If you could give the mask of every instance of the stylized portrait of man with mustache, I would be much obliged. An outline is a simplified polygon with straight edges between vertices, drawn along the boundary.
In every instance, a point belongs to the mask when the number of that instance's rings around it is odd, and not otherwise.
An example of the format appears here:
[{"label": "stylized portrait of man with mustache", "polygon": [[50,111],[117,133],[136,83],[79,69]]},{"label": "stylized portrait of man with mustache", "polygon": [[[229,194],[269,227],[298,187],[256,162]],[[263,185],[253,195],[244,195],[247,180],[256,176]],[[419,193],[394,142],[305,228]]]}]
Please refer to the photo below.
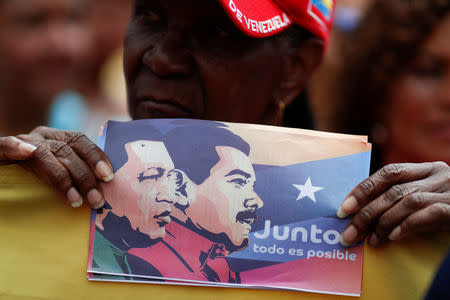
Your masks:
[{"label": "stylized portrait of man with mustache", "polygon": [[[120,129],[121,133],[120,138],[106,144],[106,150],[112,159],[115,170],[115,179],[103,188],[107,201],[103,209],[97,210],[92,270],[105,271],[121,274],[157,276],[162,275],[152,265],[127,252],[132,248],[141,248],[150,247],[161,241],[166,234],[165,227],[171,221],[170,214],[175,203],[182,198],[178,197],[176,178],[173,173],[173,163],[161,139],[161,135],[153,127],[148,127],[145,135],[137,135],[133,129],[125,126]],[[133,279],[130,277],[124,277],[121,279]]]},{"label": "stylized portrait of man with mustache", "polygon": [[264,204],[254,190],[255,174],[249,157],[250,147],[242,138],[221,126],[197,126],[181,127],[171,130],[163,140],[175,165],[178,185],[182,186],[184,200],[179,200],[171,214],[173,222],[166,226],[167,233],[163,241],[154,247],[143,249],[132,249],[133,253],[154,265],[164,277],[219,282],[240,283],[239,275],[230,269],[225,258],[232,252],[244,249],[248,246],[251,226],[257,217],[256,210]]}]

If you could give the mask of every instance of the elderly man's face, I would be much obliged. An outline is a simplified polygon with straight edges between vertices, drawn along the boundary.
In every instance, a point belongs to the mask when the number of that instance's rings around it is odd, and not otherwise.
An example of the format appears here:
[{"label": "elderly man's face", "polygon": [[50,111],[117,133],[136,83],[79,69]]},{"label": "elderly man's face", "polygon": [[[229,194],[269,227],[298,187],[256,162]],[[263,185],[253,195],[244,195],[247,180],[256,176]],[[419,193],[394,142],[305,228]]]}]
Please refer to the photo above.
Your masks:
[{"label": "elderly man's face", "polygon": [[178,201],[176,178],[170,172],[174,167],[166,148],[162,142],[144,141],[136,141],[126,145],[128,160],[117,172],[115,181],[120,187],[118,194],[111,195],[111,197],[120,197],[113,204],[113,211],[119,215],[125,214],[128,218],[133,228],[150,236],[151,239],[163,238],[165,234],[165,226],[171,221],[170,214],[174,203]]},{"label": "elderly man's face", "polygon": [[282,43],[275,39],[255,39],[247,37],[236,28],[228,18],[218,2],[214,0],[135,0],[134,11],[125,40],[125,74],[127,83],[130,113],[134,119],[146,118],[181,117],[255,123],[270,123],[266,116],[275,110],[274,90],[278,88],[282,74],[282,61],[285,56],[281,55],[286,49],[288,43]]}]

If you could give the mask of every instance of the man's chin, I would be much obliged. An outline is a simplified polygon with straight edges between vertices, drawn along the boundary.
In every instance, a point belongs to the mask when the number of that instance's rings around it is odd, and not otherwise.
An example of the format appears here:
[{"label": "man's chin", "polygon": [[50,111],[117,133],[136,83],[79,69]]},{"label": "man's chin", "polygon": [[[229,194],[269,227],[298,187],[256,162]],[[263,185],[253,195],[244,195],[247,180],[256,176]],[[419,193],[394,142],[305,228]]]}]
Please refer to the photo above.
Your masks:
[{"label": "man's chin", "polygon": [[249,238],[244,238],[241,242],[237,241],[238,242],[231,242],[230,240],[230,245],[225,245],[225,248],[226,246],[228,252],[231,253],[237,251],[241,251],[247,248],[249,244]]},{"label": "man's chin", "polygon": [[162,241],[163,239],[162,237],[158,237],[154,238],[147,235],[145,236],[147,237],[142,237],[141,239],[135,240],[133,244],[133,248],[146,248],[154,245]]},{"label": "man's chin", "polygon": [[165,237],[166,231],[165,233],[165,228],[160,228],[157,230],[152,231],[149,233],[147,233],[151,240],[161,240]]},{"label": "man's chin", "polygon": [[224,232],[218,233],[213,233],[207,230],[199,225],[194,223],[189,217],[183,225],[204,237],[207,239],[216,243],[220,243],[224,245],[228,253],[231,253],[236,251],[240,251],[248,247],[249,241],[248,234],[243,234],[240,231],[242,239],[237,241],[233,241],[228,234]]}]

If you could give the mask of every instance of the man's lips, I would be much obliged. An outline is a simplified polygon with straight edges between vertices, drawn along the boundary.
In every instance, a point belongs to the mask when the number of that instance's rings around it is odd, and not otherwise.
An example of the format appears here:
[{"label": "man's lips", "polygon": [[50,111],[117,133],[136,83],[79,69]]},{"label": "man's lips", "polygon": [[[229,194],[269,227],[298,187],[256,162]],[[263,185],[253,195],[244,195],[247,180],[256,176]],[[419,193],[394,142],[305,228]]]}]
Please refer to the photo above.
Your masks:
[{"label": "man's lips", "polygon": [[141,98],[137,100],[136,114],[141,118],[187,118],[195,116],[193,112],[187,108],[178,104],[177,101],[171,100],[157,100],[153,98]]},{"label": "man's lips", "polygon": [[170,211],[165,211],[162,213],[154,216],[154,218],[158,220],[157,222],[160,227],[162,227],[170,223],[171,222]]}]

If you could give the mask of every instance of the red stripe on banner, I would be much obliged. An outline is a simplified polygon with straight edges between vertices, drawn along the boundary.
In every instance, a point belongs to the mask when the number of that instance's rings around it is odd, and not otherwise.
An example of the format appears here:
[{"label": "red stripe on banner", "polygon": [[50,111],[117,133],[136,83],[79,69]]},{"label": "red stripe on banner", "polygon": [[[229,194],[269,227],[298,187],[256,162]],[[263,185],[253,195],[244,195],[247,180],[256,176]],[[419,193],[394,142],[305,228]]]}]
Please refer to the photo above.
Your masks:
[{"label": "red stripe on banner", "polygon": [[357,294],[361,294],[361,288],[363,249],[363,245],[343,250],[339,250],[345,255],[345,251],[347,250],[349,254],[356,254],[356,258],[354,261],[349,259],[328,259],[315,257],[307,259],[306,258],[291,262],[274,265],[240,273],[242,284],[291,287],[296,289],[312,291],[318,291],[334,293]]}]

